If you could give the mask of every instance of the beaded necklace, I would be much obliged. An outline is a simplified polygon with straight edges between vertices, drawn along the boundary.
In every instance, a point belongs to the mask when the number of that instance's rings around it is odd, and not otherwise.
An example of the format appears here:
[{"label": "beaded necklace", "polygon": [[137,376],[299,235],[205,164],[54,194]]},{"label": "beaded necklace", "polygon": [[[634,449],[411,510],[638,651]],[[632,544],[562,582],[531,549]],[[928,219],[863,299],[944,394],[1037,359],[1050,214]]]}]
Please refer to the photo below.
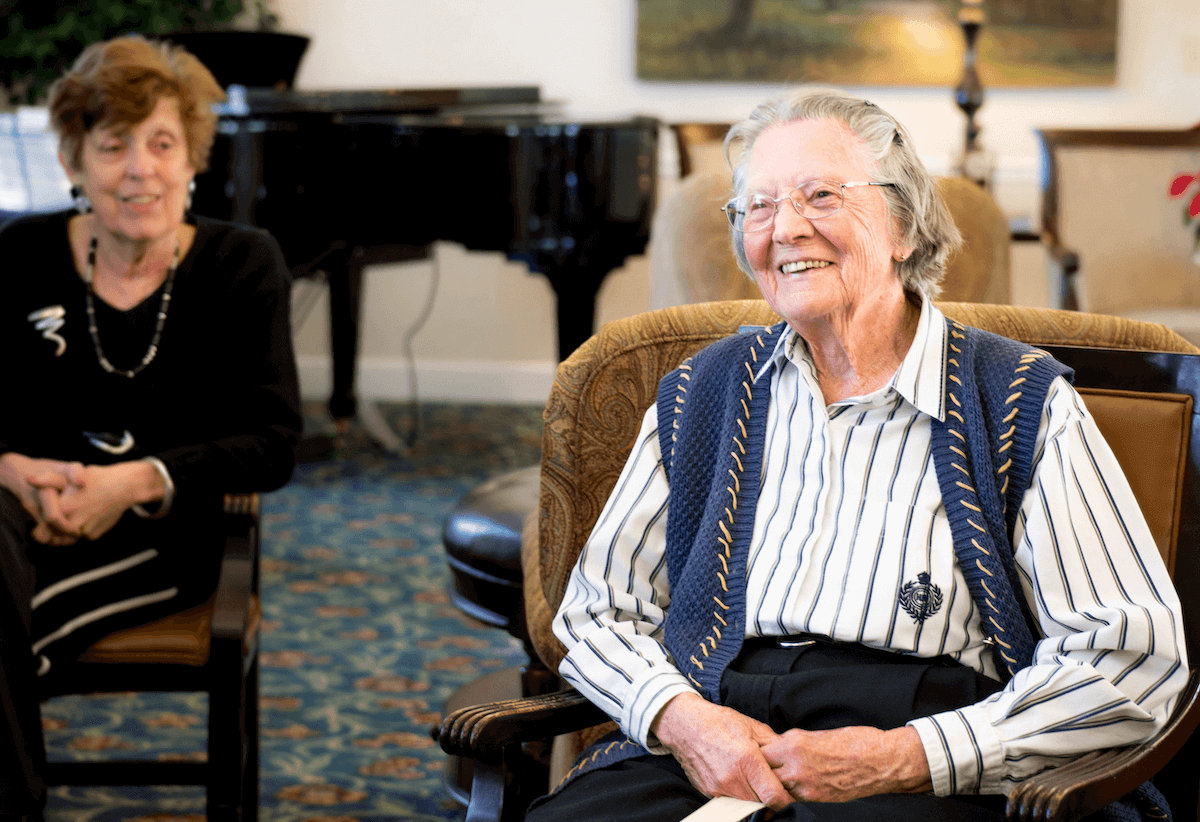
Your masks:
[{"label": "beaded necklace", "polygon": [[85,295],[90,334],[99,363],[106,372],[123,376],[132,379],[154,360],[169,308],[176,269],[179,261],[179,246],[177,242],[170,267],[167,273],[166,284],[157,316],[156,326],[147,351],[138,365],[130,370],[117,369],[105,356],[100,342],[95,314],[93,282],[98,240],[94,234],[89,245],[87,267],[84,277],[87,288]]}]

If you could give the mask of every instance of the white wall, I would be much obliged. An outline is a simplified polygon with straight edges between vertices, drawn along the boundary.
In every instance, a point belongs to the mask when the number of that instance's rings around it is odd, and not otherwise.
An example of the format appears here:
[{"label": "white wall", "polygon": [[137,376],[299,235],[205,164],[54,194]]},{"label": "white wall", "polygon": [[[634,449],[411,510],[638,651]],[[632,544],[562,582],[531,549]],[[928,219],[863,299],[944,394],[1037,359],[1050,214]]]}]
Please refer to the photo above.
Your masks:
[{"label": "white wall", "polygon": [[[632,0],[320,0],[274,0],[285,28],[313,37],[296,84],[301,89],[539,85],[545,99],[562,101],[573,116],[647,114],[668,121],[741,119],[755,105],[784,87],[761,84],[645,82],[635,78],[636,3]],[[423,396],[524,401],[544,399],[555,362],[553,295],[546,281],[495,253],[468,253],[450,244],[438,244],[432,262],[379,266],[368,273],[359,380],[362,397],[407,397],[408,385],[403,354],[404,335],[419,313],[437,270],[438,290],[429,321],[412,341]],[[1039,158],[1034,128],[1057,126],[1125,126],[1186,127],[1200,121],[1200,2],[1196,0],[1120,0],[1117,83],[1103,88],[1023,90],[989,89],[980,116],[983,143],[997,154],[997,197],[1009,213],[1035,216]],[[947,88],[856,88],[908,125],[931,171],[945,173],[962,140],[963,118]],[[644,310],[649,299],[645,259],[635,258],[606,281],[599,307],[600,322]],[[327,342],[322,304],[297,331],[305,395],[323,397],[327,376]],[[674,154],[666,144],[660,170],[673,171]]]}]

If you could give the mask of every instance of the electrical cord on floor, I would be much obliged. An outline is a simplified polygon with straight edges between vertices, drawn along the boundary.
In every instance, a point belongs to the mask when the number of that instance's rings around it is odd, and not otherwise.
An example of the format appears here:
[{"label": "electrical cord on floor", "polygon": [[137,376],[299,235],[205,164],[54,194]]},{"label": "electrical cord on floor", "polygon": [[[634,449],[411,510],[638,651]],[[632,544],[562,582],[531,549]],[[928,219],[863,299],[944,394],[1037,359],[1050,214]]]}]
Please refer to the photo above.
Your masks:
[{"label": "electrical cord on floor", "polygon": [[438,290],[440,278],[439,256],[435,252],[432,256],[431,278],[426,300],[419,314],[404,336],[402,350],[408,365],[411,403],[411,417],[409,431],[405,439],[408,448],[413,448],[419,436],[421,417],[416,363],[412,348],[412,341],[428,320],[432,312]]},{"label": "electrical cord on floor", "polygon": [[303,326],[327,289],[328,285],[328,274],[322,270],[318,270],[312,275],[296,279],[293,284],[292,291],[292,325],[294,332]]}]

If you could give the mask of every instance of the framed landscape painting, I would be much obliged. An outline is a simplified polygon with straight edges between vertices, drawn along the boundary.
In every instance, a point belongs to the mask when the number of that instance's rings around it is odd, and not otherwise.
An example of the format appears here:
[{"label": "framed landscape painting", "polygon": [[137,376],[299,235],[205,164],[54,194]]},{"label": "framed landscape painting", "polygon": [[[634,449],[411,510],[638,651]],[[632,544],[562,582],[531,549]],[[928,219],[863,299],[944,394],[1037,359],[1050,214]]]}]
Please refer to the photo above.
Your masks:
[{"label": "framed landscape painting", "polygon": [[[818,83],[954,87],[962,77],[965,36],[957,20],[961,0],[638,0],[637,77],[647,80]],[[977,70],[984,86],[1106,86],[1115,82],[1117,0],[982,0],[985,19],[977,39]]]}]

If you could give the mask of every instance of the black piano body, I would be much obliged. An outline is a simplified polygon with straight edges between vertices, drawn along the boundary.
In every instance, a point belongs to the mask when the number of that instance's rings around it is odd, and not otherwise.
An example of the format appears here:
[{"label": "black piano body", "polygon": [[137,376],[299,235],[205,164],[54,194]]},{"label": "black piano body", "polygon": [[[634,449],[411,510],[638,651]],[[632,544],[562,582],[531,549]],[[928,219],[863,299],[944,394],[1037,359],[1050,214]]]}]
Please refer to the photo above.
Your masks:
[{"label": "black piano body", "polygon": [[595,298],[605,275],[645,249],[654,202],[658,124],[653,118],[577,121],[545,113],[536,87],[400,91],[303,92],[232,88],[221,118],[209,170],[198,177],[193,207],[197,213],[251,223],[269,230],[279,241],[295,277],[322,271],[329,276],[333,388],[328,407],[335,420],[355,416],[354,378],[363,266],[372,263],[424,258],[435,240],[457,241],[469,249],[501,251],[547,277],[556,295],[559,355],[564,358],[593,332]]}]

